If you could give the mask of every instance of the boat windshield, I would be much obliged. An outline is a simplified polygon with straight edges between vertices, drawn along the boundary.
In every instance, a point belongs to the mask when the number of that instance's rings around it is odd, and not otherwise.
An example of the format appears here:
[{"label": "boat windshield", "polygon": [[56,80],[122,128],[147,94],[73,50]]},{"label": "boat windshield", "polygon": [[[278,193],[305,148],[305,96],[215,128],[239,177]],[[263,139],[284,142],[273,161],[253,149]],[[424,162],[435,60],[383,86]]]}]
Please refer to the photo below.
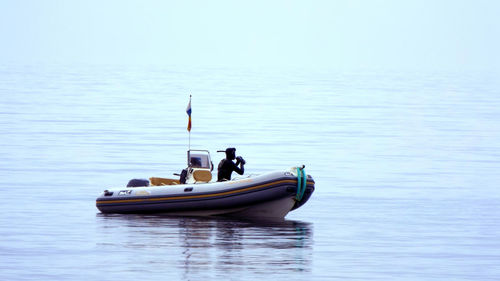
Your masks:
[{"label": "boat windshield", "polygon": [[193,153],[194,152],[190,153],[190,166],[196,168],[200,168],[211,169],[211,163],[208,155],[207,154],[203,154]]}]

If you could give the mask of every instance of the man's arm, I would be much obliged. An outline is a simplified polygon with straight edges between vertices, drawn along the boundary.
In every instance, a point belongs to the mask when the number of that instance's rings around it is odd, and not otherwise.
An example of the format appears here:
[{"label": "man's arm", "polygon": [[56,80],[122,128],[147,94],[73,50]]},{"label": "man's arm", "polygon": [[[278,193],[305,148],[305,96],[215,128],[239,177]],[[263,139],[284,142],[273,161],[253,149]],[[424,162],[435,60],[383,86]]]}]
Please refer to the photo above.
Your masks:
[{"label": "man's arm", "polygon": [[[230,161],[233,163],[233,171],[234,171],[240,175],[243,175],[244,173],[244,164],[242,163],[238,163],[239,161],[239,159],[237,159],[237,164],[234,164],[234,162]],[[239,169],[238,164],[240,164],[240,168]]]}]

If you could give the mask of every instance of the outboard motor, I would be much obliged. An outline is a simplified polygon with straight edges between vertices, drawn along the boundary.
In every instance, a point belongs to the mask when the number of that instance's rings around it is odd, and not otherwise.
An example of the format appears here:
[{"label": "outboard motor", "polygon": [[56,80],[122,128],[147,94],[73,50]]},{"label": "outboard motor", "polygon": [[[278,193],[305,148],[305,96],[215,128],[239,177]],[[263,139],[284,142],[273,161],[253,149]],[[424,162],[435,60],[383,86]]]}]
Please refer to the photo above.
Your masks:
[{"label": "outboard motor", "polygon": [[149,180],[145,179],[132,179],[128,182],[127,187],[145,187],[149,186]]},{"label": "outboard motor", "polygon": [[187,169],[183,169],[180,175],[180,181],[179,179],[180,184],[185,184],[186,182],[188,171]]}]

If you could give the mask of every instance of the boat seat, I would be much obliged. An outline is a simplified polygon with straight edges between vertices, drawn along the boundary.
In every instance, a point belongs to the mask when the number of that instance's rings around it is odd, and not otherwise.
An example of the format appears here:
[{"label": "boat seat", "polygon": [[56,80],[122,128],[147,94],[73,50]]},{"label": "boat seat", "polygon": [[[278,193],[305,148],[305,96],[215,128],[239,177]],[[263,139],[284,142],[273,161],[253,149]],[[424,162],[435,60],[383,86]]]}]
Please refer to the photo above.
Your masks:
[{"label": "boat seat", "polygon": [[163,178],[155,177],[151,177],[150,180],[151,185],[155,186],[172,185],[180,184],[180,181],[175,179]]},{"label": "boat seat", "polygon": [[193,176],[196,182],[210,182],[212,178],[212,175],[210,171],[206,170],[196,170],[193,172]]}]

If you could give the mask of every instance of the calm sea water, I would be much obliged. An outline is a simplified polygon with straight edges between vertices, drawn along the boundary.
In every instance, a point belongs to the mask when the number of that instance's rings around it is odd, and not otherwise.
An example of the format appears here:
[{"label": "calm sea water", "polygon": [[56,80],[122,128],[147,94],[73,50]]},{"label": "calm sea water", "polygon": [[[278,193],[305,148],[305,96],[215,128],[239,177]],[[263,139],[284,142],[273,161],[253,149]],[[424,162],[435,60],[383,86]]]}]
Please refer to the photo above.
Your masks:
[{"label": "calm sea water", "polygon": [[[500,271],[500,81],[492,73],[376,72],[352,72],[166,68],[162,67],[34,66],[0,66],[0,187],[2,198],[0,217],[0,280],[200,280],[254,280],[258,278],[266,280],[498,280]],[[131,215],[101,215],[95,207],[95,197],[106,188],[126,185],[128,179],[170,175],[184,168],[188,143],[186,107],[192,93],[193,122],[191,148],[210,149],[215,164],[223,157],[216,150],[232,146],[247,160],[246,173],[260,173],[304,164],[316,182],[316,192],[305,206],[289,214],[283,223],[204,218]]]}]

